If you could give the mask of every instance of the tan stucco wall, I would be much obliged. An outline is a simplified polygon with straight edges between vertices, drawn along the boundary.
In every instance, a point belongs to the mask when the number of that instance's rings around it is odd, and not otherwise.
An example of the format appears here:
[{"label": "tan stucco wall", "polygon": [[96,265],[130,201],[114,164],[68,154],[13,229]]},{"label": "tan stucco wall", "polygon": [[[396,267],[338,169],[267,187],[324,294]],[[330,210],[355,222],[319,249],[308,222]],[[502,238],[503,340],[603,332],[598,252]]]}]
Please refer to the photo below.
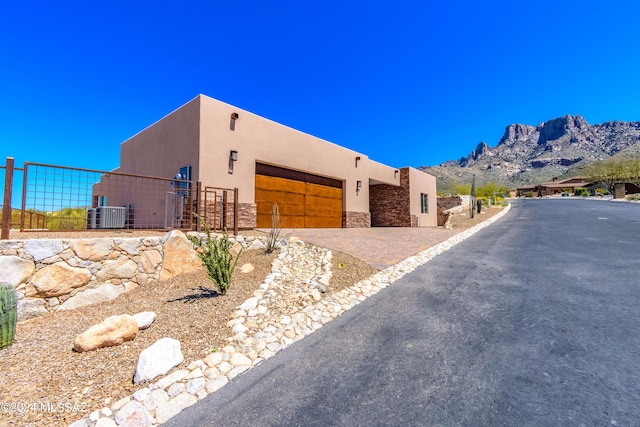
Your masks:
[{"label": "tan stucco wall", "polygon": [[192,166],[192,178],[198,176],[200,106],[200,97],[196,98],[174,111],[121,144],[120,165],[118,172],[154,176],[166,178],[174,178],[181,168],[188,165]]},{"label": "tan stucco wall", "polygon": [[[203,183],[216,182],[216,186],[242,189],[239,193],[240,202],[251,203],[255,200],[255,162],[259,162],[311,173],[344,181],[344,211],[368,212],[368,183],[370,178],[385,183],[397,185],[399,180],[394,173],[395,169],[370,160],[366,155],[345,148],[299,131],[214,99],[201,95],[202,116],[201,125],[201,142],[200,173],[199,178]],[[229,150],[237,150],[239,159],[234,165],[234,173],[228,175]],[[235,111],[239,116],[235,124],[235,130],[230,129],[231,115]],[[358,180],[362,181],[362,188],[356,194],[356,184]],[[361,157],[356,168],[356,157]]]},{"label": "tan stucco wall", "polygon": [[[437,202],[436,179],[434,176],[410,167],[409,169],[410,189],[410,210],[411,214],[418,218],[420,227],[424,227],[437,226]],[[428,214],[421,214],[421,193],[428,194]]]}]

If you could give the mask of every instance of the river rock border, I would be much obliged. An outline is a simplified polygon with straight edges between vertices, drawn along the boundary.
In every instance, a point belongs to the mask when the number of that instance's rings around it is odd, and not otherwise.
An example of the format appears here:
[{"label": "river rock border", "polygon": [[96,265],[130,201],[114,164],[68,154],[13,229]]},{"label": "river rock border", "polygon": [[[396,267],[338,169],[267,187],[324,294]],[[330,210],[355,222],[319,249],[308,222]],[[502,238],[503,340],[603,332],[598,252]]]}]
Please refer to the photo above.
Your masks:
[{"label": "river rock border", "polygon": [[[173,230],[163,236],[128,238],[66,239],[0,240],[0,282],[11,284],[17,291],[19,320],[24,320],[58,310],[68,310],[91,304],[110,300],[141,285],[157,280],[162,281],[202,266],[193,245],[182,232]],[[230,238],[231,245],[240,245],[247,249],[264,246],[263,238],[254,236]]]},{"label": "river rock border", "polygon": [[258,290],[238,308],[229,324],[233,334],[228,340],[230,344],[212,353],[204,359],[191,362],[186,368],[176,370],[163,378],[110,405],[91,413],[88,417],[75,422],[68,427],[113,427],[123,424],[134,427],[158,426],[188,407],[219,389],[239,375],[274,355],[280,350],[307,336],[333,319],[427,262],[504,216],[511,209],[510,204],[499,213],[485,221],[446,240],[377,273],[373,276],[335,294],[323,298],[321,291],[331,278],[331,251],[306,244],[299,239],[291,238],[281,247],[278,258],[274,261],[272,270]]}]

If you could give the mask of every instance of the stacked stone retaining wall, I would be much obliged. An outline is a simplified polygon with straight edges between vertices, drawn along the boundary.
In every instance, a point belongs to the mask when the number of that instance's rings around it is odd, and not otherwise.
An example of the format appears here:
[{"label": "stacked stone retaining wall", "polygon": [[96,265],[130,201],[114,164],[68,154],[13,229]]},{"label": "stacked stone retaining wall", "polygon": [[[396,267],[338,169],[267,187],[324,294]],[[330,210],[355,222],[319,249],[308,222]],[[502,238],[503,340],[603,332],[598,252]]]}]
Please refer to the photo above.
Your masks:
[{"label": "stacked stone retaining wall", "polygon": [[[58,310],[67,310],[91,304],[110,300],[121,294],[151,281],[166,280],[202,265],[192,244],[181,231],[171,231],[164,236],[120,238],[72,239],[41,239],[0,241],[0,282],[12,285],[17,291],[19,320],[24,320]],[[246,248],[261,241],[258,237],[239,237],[230,239],[232,244],[239,244]]]}]

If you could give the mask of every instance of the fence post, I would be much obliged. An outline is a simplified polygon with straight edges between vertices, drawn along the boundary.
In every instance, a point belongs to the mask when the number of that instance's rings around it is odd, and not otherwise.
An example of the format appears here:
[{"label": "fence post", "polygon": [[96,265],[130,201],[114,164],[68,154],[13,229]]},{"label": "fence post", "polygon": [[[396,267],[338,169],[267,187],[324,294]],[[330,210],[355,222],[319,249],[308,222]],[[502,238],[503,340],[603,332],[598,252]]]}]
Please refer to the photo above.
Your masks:
[{"label": "fence post", "polygon": [[5,178],[5,183],[2,216],[2,227],[0,239],[5,240],[9,239],[9,235],[12,221],[12,212],[11,205],[13,181],[14,162],[14,158],[10,157],[6,157]]},{"label": "fence post", "polygon": [[238,188],[234,188],[234,210],[233,214],[234,220],[234,235],[238,236],[238,215],[239,211],[238,202]]},{"label": "fence post", "polygon": [[23,171],[23,181],[22,200],[20,220],[20,232],[24,232],[26,204],[27,179],[28,162],[24,162]]},{"label": "fence post", "polygon": [[222,226],[223,232],[227,233],[227,207],[228,209],[227,202],[228,204],[227,192],[226,190],[223,191],[222,208]]},{"label": "fence post", "polygon": [[[203,213],[201,210],[202,196],[201,192],[202,188],[201,181],[197,181],[196,187],[195,208],[195,213],[201,217],[201,218],[205,218],[206,214],[206,205]],[[197,232],[201,231],[200,219],[196,218],[192,216],[191,220],[196,222],[196,226],[195,228]],[[205,204],[206,202],[206,196],[205,198]]]}]

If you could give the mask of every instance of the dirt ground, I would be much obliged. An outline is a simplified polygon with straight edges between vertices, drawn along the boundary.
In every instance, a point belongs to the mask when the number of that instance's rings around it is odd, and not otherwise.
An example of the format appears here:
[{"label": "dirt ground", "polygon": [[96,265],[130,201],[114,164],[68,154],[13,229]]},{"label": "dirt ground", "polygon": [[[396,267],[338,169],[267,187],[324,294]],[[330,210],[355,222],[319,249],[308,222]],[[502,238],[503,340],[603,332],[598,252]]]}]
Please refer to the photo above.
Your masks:
[{"label": "dirt ground", "polygon": [[[246,251],[241,254],[238,266],[251,262],[255,268],[251,273],[242,274],[239,268],[234,271],[232,285],[225,296],[217,296],[203,269],[179,276],[165,282],[156,282],[136,288],[112,301],[48,315],[18,323],[14,345],[0,352],[0,367],[2,386],[0,390],[0,426],[65,426],[140,389],[131,383],[139,353],[160,338],[171,337],[180,340],[185,359],[184,366],[226,345],[226,338],[232,335],[227,323],[238,306],[256,290],[270,271],[275,254],[268,255],[261,251]],[[158,317],[149,329],[139,331],[135,339],[120,346],[82,353],[73,352],[73,339],[91,326],[113,315],[134,314],[143,311],[155,311]],[[334,268],[328,294],[336,292],[374,274],[378,270],[351,256],[333,250],[333,265],[343,264],[344,268]],[[501,210],[489,208],[473,219],[463,215],[456,215],[451,219],[454,229],[463,230],[487,219]],[[12,233],[12,239],[97,237],[95,233],[85,235],[58,233]],[[68,405],[73,410],[66,412],[51,412],[40,409],[48,403]],[[119,237],[127,237],[127,233],[115,232]]]},{"label": "dirt ground", "polygon": [[[157,282],[137,288],[109,302],[84,307],[74,310],[54,313],[19,323],[13,346],[0,352],[0,371],[2,375],[2,386],[0,390],[0,404],[15,404],[14,409],[0,406],[0,426],[64,426],[128,395],[141,387],[132,385],[132,378],[140,352],[160,338],[171,337],[179,340],[185,359],[184,366],[228,344],[225,339],[233,334],[227,324],[232,314],[259,286],[270,271],[275,254],[268,255],[261,251],[244,251],[237,266],[250,262],[256,269],[243,275],[238,267],[234,272],[232,285],[226,295],[221,296],[212,291],[214,287],[208,280],[203,269],[179,276],[165,282]],[[73,352],[73,339],[91,326],[113,315],[134,314],[143,311],[155,311],[158,317],[149,329],[139,331],[135,339],[120,346],[104,348],[84,353]],[[344,268],[335,268],[328,293],[335,292],[375,273],[375,269],[354,258],[334,251],[333,264],[343,263]],[[53,413],[40,410],[41,403],[62,404],[76,405],[83,412],[67,412]],[[22,414],[15,412],[21,408],[27,409]]]}]

